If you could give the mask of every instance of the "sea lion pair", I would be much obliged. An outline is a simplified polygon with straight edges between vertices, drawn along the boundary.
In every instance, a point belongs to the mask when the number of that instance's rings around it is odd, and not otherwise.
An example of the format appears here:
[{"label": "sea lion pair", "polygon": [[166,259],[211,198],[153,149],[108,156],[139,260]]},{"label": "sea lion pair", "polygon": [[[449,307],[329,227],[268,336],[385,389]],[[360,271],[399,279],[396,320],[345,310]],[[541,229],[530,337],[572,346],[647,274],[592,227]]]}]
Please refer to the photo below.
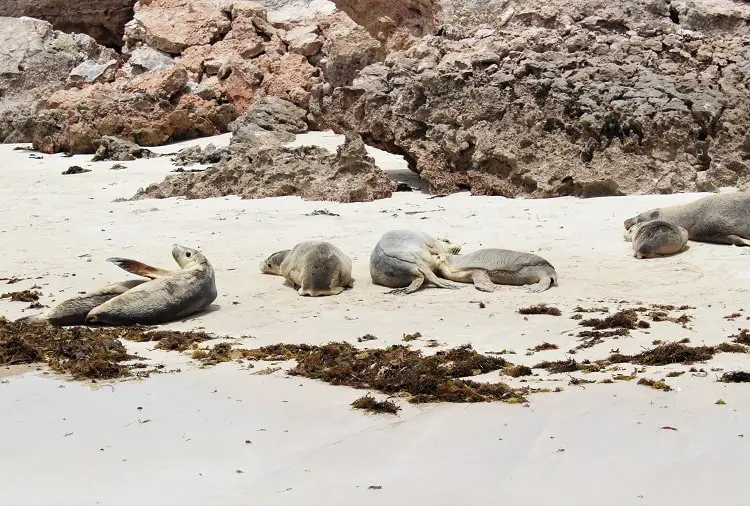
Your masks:
[{"label": "sea lion pair", "polygon": [[496,284],[519,286],[533,284],[527,291],[538,292],[546,290],[557,283],[557,275],[555,269],[548,261],[537,255],[510,250],[491,248],[478,250],[468,254],[460,254],[461,246],[444,239],[437,239],[422,232],[407,230],[394,230],[384,234],[376,245],[370,257],[370,271],[373,283],[395,289],[388,293],[410,294],[418,290],[426,281],[439,288],[455,289],[460,287],[439,278],[436,273],[451,281],[466,283],[472,282],[477,290],[489,292],[494,291]]},{"label": "sea lion pair", "polygon": [[683,249],[688,240],[703,242],[741,246],[750,246],[750,194],[743,192],[735,192],[710,195],[689,203],[653,209],[623,221],[626,232],[626,239],[633,241],[634,257],[639,258],[652,258],[656,256],[675,254]]},{"label": "sea lion pair", "polygon": [[195,249],[173,245],[172,256],[181,269],[176,271],[171,271],[154,267],[135,260],[117,257],[107,259],[127,271],[149,279],[143,280],[128,280],[108,285],[99,289],[62,302],[44,314],[25,317],[18,321],[45,321],[57,326],[92,324],[115,325],[154,325],[178,319],[203,311],[217,298],[214,269],[205,256]]}]

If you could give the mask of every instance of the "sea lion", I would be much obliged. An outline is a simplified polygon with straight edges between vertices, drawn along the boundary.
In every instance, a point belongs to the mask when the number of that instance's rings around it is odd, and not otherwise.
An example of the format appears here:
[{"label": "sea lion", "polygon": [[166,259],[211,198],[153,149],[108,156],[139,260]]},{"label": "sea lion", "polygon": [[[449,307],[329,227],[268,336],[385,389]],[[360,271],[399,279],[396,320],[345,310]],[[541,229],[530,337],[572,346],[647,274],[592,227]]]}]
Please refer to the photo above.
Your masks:
[{"label": "sea lion", "polygon": [[262,273],[282,276],[297,289],[300,296],[316,296],[337,295],[343,292],[346,287],[353,288],[354,280],[351,275],[352,267],[352,260],[337,247],[328,242],[311,240],[298,243],[292,249],[275,252],[259,265]]},{"label": "sea lion", "polygon": [[557,274],[553,266],[546,259],[534,254],[503,249],[488,248],[478,250],[468,254],[456,255],[445,253],[437,256],[437,272],[443,277],[453,281],[467,283],[472,282],[477,290],[488,292],[495,291],[495,284],[508,285],[522,285],[535,284],[526,291],[535,292],[542,292],[557,284]]},{"label": "sea lion", "polygon": [[373,283],[379,285],[395,289],[386,293],[397,294],[410,294],[418,290],[426,281],[439,288],[457,289],[461,287],[440,279],[435,273],[437,254],[460,253],[461,245],[454,244],[446,239],[437,239],[423,232],[408,230],[393,230],[385,233],[380,239],[372,251],[370,258],[370,272]]},{"label": "sea lion", "polygon": [[635,258],[642,259],[653,258],[659,256],[676,254],[683,249],[688,240],[688,231],[682,227],[666,220],[653,220],[637,223],[627,230],[626,235],[626,239],[632,241]]},{"label": "sea lion", "polygon": [[624,221],[624,227],[628,230],[633,226],[638,223],[659,219],[669,221],[687,230],[689,239],[693,241],[741,246],[750,246],[750,193],[744,192],[720,193],[707,196],[686,204],[658,208],[647,211]]},{"label": "sea lion", "polygon": [[19,318],[16,322],[38,322],[45,321],[55,326],[60,326],[81,325],[85,324],[86,317],[92,309],[140,284],[147,282],[147,280],[127,280],[117,283],[111,284],[97,290],[92,291],[62,302],[46,313]]},{"label": "sea lion", "polygon": [[172,256],[182,270],[170,271],[153,267],[134,260],[116,257],[107,259],[125,270],[152,279],[134,287],[94,308],[87,315],[86,322],[107,325],[131,325],[138,324],[151,325],[158,324],[188,316],[204,310],[217,298],[214,270],[205,256],[196,250],[178,245],[173,245]]}]

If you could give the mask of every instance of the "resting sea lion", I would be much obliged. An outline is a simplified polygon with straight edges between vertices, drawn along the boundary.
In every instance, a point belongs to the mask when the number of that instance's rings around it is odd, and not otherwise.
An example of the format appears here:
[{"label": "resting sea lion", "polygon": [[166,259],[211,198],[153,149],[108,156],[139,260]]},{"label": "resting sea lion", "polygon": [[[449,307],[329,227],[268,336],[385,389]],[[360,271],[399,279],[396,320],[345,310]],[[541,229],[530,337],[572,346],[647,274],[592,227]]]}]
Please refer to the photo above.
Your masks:
[{"label": "resting sea lion", "polygon": [[739,246],[750,246],[750,193],[743,192],[721,193],[707,196],[686,204],[658,208],[647,211],[624,221],[624,226],[627,230],[638,223],[659,219],[669,221],[687,230],[689,239],[700,242],[731,244]]},{"label": "resting sea lion", "polygon": [[351,274],[352,268],[352,260],[338,248],[329,242],[319,241],[305,241],[295,245],[292,249],[275,252],[259,265],[262,273],[282,276],[297,289],[300,296],[315,296],[338,295],[348,287],[353,287],[354,281]]},{"label": "resting sea lion", "polygon": [[557,284],[557,274],[553,266],[546,260],[539,256],[534,254],[503,249],[488,248],[479,250],[463,255],[439,254],[437,260],[437,272],[445,278],[454,281],[467,283],[472,282],[477,290],[489,292],[494,291],[495,284],[510,285],[519,285],[536,284],[526,290],[532,292],[542,292]]},{"label": "resting sea lion", "polygon": [[639,259],[652,258],[662,255],[670,255],[675,254],[683,249],[688,240],[688,232],[684,228],[669,221],[663,220],[653,220],[634,224],[626,233],[626,239],[632,241],[634,256]]},{"label": "resting sea lion", "polygon": [[153,267],[134,260],[119,258],[107,259],[125,270],[138,275],[151,278],[151,280],[140,284],[109,300],[91,310],[86,318],[86,323],[94,323],[108,325],[158,324],[188,316],[206,309],[217,297],[214,270],[205,256],[196,250],[178,245],[173,245],[172,256],[182,269],[178,271],[169,271]]},{"label": "resting sea lion", "polygon": [[436,259],[438,254],[456,253],[460,252],[460,245],[456,245],[445,239],[437,239],[423,232],[408,230],[394,230],[385,233],[374,247],[370,257],[370,272],[373,283],[394,289],[387,293],[409,294],[418,290],[426,281],[437,287],[453,289],[460,287],[442,280],[435,275]]}]

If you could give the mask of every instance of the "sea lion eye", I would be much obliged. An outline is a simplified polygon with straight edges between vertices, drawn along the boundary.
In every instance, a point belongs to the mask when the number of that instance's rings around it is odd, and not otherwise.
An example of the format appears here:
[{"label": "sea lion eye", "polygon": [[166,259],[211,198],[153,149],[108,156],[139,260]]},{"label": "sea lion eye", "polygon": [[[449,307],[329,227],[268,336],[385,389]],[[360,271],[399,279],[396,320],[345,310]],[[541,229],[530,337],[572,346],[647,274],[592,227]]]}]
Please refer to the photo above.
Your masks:
[{"label": "sea lion eye", "polygon": [[186,256],[189,257],[191,257],[191,253],[190,252],[186,252]]}]

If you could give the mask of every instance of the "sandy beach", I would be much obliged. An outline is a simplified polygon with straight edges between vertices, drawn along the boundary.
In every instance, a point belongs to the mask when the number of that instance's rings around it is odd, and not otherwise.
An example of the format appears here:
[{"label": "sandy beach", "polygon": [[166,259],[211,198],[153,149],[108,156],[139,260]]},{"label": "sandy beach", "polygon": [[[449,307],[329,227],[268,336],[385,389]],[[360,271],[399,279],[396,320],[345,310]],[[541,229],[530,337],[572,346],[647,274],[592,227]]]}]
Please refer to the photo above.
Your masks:
[{"label": "sandy beach", "polygon": [[[426,350],[427,339],[439,340],[440,350],[470,343],[478,352],[517,351],[507,359],[529,367],[543,360],[562,360],[578,343],[577,322],[570,319],[576,306],[619,308],[656,304],[692,306],[689,326],[663,321],[576,353],[576,360],[604,358],[612,348],[627,354],[638,353],[654,342],[689,338],[692,346],[719,344],[748,324],[746,315],[750,249],[690,242],[688,251],[670,258],[637,261],[623,235],[623,220],[649,208],[692,201],[702,194],[528,200],[458,194],[437,198],[418,191],[394,193],[393,198],[364,203],[309,202],[293,197],[245,201],[235,197],[196,200],[175,199],[126,201],[140,188],[162,180],[174,167],[167,157],[123,162],[125,169],[109,170],[115,162],[90,162],[90,155],[43,155],[2,144],[4,183],[0,187],[1,276],[24,279],[0,292],[42,286],[42,304],[51,305],[77,293],[129,277],[105,258],[120,255],[172,270],[171,247],[175,242],[201,250],[215,266],[219,296],[211,311],[164,328],[205,330],[249,348],[278,343],[322,344],[344,340],[361,347],[400,345],[404,333],[422,333],[411,346]],[[532,394],[528,406],[499,403],[413,405],[401,400],[399,415],[367,415],[348,406],[365,392],[285,375],[283,369],[267,375],[251,374],[266,366],[228,363],[202,369],[188,355],[150,349],[149,343],[127,343],[128,349],[180,373],[157,375],[142,381],[73,382],[36,368],[0,370],[0,448],[1,504],[277,504],[338,505],[401,504],[443,506],[458,504],[695,505],[748,503],[750,487],[740,476],[750,443],[747,386],[716,382],[722,371],[750,369],[748,354],[724,353],[699,366],[708,373],[668,378],[672,391],[662,392],[629,382],[569,386],[570,376],[535,370],[534,386],[561,387],[563,392]],[[412,227],[460,243],[466,252],[485,246],[529,251],[547,258],[557,269],[560,285],[540,294],[499,286],[494,293],[479,292],[470,285],[455,291],[427,288],[409,296],[394,296],[370,282],[368,262],[371,249],[385,231]],[[330,240],[353,258],[355,286],[336,297],[302,298],[279,277],[260,274],[258,265],[267,255],[306,239]],[[377,164],[394,178],[419,184],[401,158],[373,150]],[[301,134],[295,142],[335,147],[343,138],[327,133]],[[0,300],[0,315],[13,319],[36,312],[22,303]],[[518,308],[544,302],[561,310],[562,316],[518,314]],[[190,145],[227,144],[225,135],[153,149],[166,154]],[[641,376],[660,380],[669,371],[688,371],[689,365],[650,367]],[[545,341],[560,348],[526,355],[527,349]],[[71,164],[91,169],[91,173],[61,175]],[[363,334],[374,334],[378,341],[356,343]],[[489,380],[514,382],[493,372]],[[323,209],[337,215],[309,215]]]}]

